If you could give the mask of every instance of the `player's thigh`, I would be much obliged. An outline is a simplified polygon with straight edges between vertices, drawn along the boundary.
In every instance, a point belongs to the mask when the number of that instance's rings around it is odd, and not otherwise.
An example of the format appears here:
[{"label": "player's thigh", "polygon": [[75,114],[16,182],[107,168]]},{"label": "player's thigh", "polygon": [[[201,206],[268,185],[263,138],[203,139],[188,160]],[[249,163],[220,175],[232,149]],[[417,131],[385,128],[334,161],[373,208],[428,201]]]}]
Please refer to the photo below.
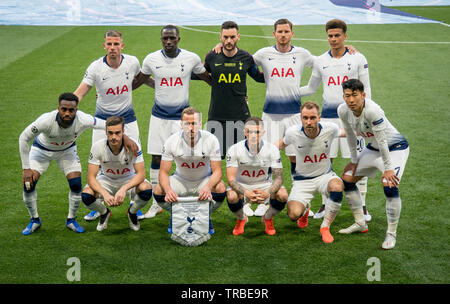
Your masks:
[{"label": "player's thigh", "polygon": [[59,168],[64,172],[65,176],[66,176],[73,172],[81,172],[82,170],[81,163],[77,153],[77,149],[76,146],[74,146],[70,148],[60,152],[58,156],[57,161]]},{"label": "player's thigh", "polygon": [[[125,182],[126,181],[120,180],[114,180],[104,175],[97,175],[96,179],[103,189],[105,189],[109,194],[113,195],[117,194],[116,193]],[[99,198],[102,198],[102,195],[98,195]]]},{"label": "player's thigh", "polygon": [[[371,150],[365,147],[362,152],[358,156],[358,164],[354,176],[359,177],[365,176],[373,178],[377,175],[379,171],[383,171],[384,165],[382,160],[381,155],[378,151]],[[351,172],[346,172],[345,175],[351,175]]]},{"label": "player's thigh", "polygon": [[[297,114],[290,114],[284,115],[285,117],[283,118],[281,123],[282,127],[282,136],[283,138],[288,128],[295,125],[300,125],[301,123],[301,118],[299,113],[295,113]],[[285,148],[285,154],[288,156],[294,156],[296,155],[295,151],[295,147],[294,145],[290,145]]]},{"label": "player's thigh", "polygon": [[33,146],[30,151],[29,156],[30,169],[37,171],[41,176],[47,169],[51,161],[54,157],[55,152],[46,151]]},{"label": "player's thigh", "polygon": [[330,191],[341,192],[343,189],[343,183],[341,179],[335,172],[332,171],[328,173],[323,175],[320,179],[317,184],[318,192],[321,194],[328,196],[330,192]]},{"label": "player's thigh", "polygon": [[[93,129],[92,132],[92,145],[99,140],[105,139],[107,138],[106,133],[106,131],[101,129]],[[105,120],[101,119],[97,117],[96,116],[96,120],[100,121],[104,121],[102,122],[105,123]]]},{"label": "player's thigh", "polygon": [[404,172],[409,155],[409,146],[408,148],[401,150],[395,150],[390,152],[390,156],[392,165],[395,173],[399,179],[400,181],[402,177]]},{"label": "player's thigh", "polygon": [[191,184],[186,181],[175,175],[171,175],[170,177],[169,175],[169,180],[170,186],[175,193],[179,196],[188,196],[190,192],[188,188],[189,188],[190,185]]},{"label": "player's thigh", "polygon": [[265,134],[263,135],[263,139],[271,143],[275,143],[279,141],[283,136],[284,135],[284,131],[282,123],[282,116],[279,114],[273,114],[263,113],[262,115],[262,119],[264,123]]},{"label": "player's thigh", "polygon": [[295,181],[294,180],[293,185],[291,191],[288,197],[288,204],[289,206],[289,202],[294,201],[299,202],[304,205],[305,209],[309,207],[312,200],[317,189],[314,179],[309,180]]},{"label": "player's thigh", "polygon": [[152,115],[150,119],[149,126],[148,138],[147,147],[147,153],[154,155],[162,155],[162,150],[164,143],[172,134],[176,132],[181,131],[181,124],[180,120],[170,120],[162,119]]},{"label": "player's thigh", "polygon": [[126,136],[130,137],[140,143],[140,136],[139,129],[137,121],[132,121],[134,122],[126,123],[124,126],[124,131]]}]

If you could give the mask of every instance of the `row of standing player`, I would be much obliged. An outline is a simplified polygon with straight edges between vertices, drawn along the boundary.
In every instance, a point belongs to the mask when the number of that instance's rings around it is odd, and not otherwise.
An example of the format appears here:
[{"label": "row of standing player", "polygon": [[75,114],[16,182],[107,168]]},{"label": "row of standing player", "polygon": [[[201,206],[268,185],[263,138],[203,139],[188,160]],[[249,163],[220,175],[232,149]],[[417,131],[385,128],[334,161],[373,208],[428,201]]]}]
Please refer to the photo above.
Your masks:
[{"label": "row of standing player", "polygon": [[[257,68],[259,64],[263,69],[263,79],[267,85],[266,99],[263,111],[263,119],[269,127],[267,132],[273,140],[273,130],[279,131],[281,136],[288,127],[300,123],[299,114],[300,96],[310,94],[316,90],[321,80],[324,84],[324,107],[322,111],[322,117],[336,117],[337,104],[342,103],[342,99],[335,92],[342,89],[339,85],[347,78],[359,78],[364,83],[366,90],[370,93],[367,62],[360,52],[350,56],[343,43],[346,37],[346,24],[336,19],[327,23],[326,28],[331,50],[316,59],[305,49],[292,46],[290,42],[293,36],[292,24],[286,18],[276,21],[274,28],[274,36],[277,42],[275,46],[261,49],[253,56],[237,48],[239,37],[237,24],[230,22],[225,22],[222,27],[221,36],[223,47],[221,54],[210,53],[206,56],[204,68],[196,54],[178,48],[179,35],[177,27],[165,26],[161,32],[162,50],[149,54],[144,61],[140,72],[139,62],[135,57],[122,54],[123,42],[120,33],[110,30],[106,35],[104,45],[107,55],[92,63],[88,69],[83,81],[75,93],[81,99],[95,83],[98,97],[95,116],[100,120],[114,114],[124,116],[126,133],[135,138],[139,138],[136,120],[131,103],[131,88],[135,89],[144,82],[155,88],[155,100],[150,121],[149,144],[148,152],[152,155],[150,178],[152,182],[157,181],[161,150],[163,139],[179,127],[179,112],[188,105],[189,77],[193,72],[212,85],[211,104],[207,124],[221,122],[242,120],[250,115],[246,101],[246,73],[261,82],[261,74]],[[306,88],[299,88],[301,74],[305,65],[313,68],[313,74]],[[224,81],[223,76],[231,73],[237,81]],[[296,160],[288,152],[294,169]],[[93,138],[98,134],[105,134],[95,130]],[[162,144],[152,145],[158,141]],[[223,96],[236,96],[228,98]],[[153,74],[154,79],[149,76]]]}]

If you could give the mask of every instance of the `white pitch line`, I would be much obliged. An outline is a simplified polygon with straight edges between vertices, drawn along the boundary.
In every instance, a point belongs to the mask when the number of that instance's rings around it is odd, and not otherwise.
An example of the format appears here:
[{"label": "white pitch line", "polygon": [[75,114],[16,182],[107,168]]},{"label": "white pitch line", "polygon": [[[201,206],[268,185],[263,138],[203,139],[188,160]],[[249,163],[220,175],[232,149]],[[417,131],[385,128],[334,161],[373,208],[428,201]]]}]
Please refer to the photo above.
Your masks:
[{"label": "white pitch line", "polygon": [[[442,41],[438,42],[428,41],[375,41],[355,40],[347,40],[347,42],[369,43],[388,44],[450,44],[450,42]],[[188,30],[206,33],[212,33],[210,34],[220,35],[220,32],[216,32],[212,31],[198,29],[185,26],[178,26],[181,28]],[[326,42],[329,40],[325,39],[303,38],[299,38],[293,37],[292,40],[311,41],[315,41]],[[240,36],[255,38],[272,39],[273,39],[273,36],[265,36],[251,35],[241,34]],[[448,24],[442,23],[444,25],[449,26]]]}]

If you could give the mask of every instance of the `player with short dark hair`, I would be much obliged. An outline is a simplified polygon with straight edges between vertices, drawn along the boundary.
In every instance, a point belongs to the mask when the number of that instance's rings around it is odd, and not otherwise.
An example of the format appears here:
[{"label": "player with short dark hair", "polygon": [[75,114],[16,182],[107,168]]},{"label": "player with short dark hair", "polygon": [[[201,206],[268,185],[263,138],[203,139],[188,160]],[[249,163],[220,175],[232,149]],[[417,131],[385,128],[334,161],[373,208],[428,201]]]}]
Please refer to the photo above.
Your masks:
[{"label": "player with short dark hair", "polygon": [[[351,154],[351,160],[345,168],[342,177],[346,199],[355,216],[355,223],[346,229],[338,231],[345,234],[364,231],[365,227],[361,196],[355,183],[365,176],[375,177],[378,172],[382,172],[381,180],[386,198],[386,212],[388,225],[385,239],[382,245],[382,249],[391,249],[395,247],[396,243],[397,228],[400,216],[402,203],[399,193],[399,184],[405,168],[409,153],[409,144],[403,135],[390,123],[381,107],[368,97],[364,90],[364,85],[359,79],[350,79],[342,83],[344,103],[339,106],[337,111],[346,132]],[[368,145],[358,154],[356,148],[356,133],[364,138]]]},{"label": "player with short dark hair", "polygon": [[243,129],[245,120],[250,117],[250,112],[247,100],[247,74],[259,82],[264,82],[264,77],[259,71],[251,55],[244,50],[238,48],[237,44],[240,39],[239,28],[237,24],[233,21],[227,21],[222,24],[220,37],[221,43],[217,47],[221,49],[217,54],[215,50],[209,52],[205,58],[204,66],[211,76],[211,97],[208,115],[207,130],[211,131],[219,140],[221,147],[221,152],[222,158],[225,158],[227,150],[230,146],[244,139]]},{"label": "player with short dark hair", "polygon": [[[149,126],[147,153],[152,155],[150,170],[150,181],[154,187],[158,182],[158,176],[161,162],[162,148],[166,139],[173,134],[180,131],[180,120],[183,109],[189,107],[189,91],[191,75],[194,74],[209,84],[210,82],[209,76],[205,69],[199,56],[192,52],[179,48],[178,44],[181,39],[178,28],[173,25],[166,25],[161,30],[161,37],[162,49],[151,53],[146,56],[143,62],[141,70],[134,85],[137,88],[148,80],[152,74],[155,80],[155,96]],[[144,218],[151,218],[163,211],[155,202],[149,209]]]},{"label": "player with short dark hair", "polygon": [[[37,198],[36,185],[40,177],[47,169],[51,161],[55,160],[65,175],[69,184],[69,210],[66,222],[66,227],[78,233],[85,231],[76,221],[76,216],[81,200],[81,165],[77,152],[76,139],[88,128],[105,130],[104,123],[90,115],[78,110],[78,97],[72,93],[63,93],[58,98],[58,109],[44,114],[24,129],[19,138],[19,146],[23,172],[22,176],[23,198],[31,218],[29,225],[23,231],[23,235],[29,235],[41,226],[41,221],[37,209]],[[33,140],[31,150],[29,143]]]},{"label": "player with short dark hair", "polygon": [[124,148],[124,129],[125,121],[122,117],[114,116],[110,116],[106,121],[106,139],[99,140],[92,146],[89,161],[87,177],[87,186],[83,189],[82,198],[83,202],[88,209],[96,211],[100,214],[100,219],[96,230],[101,231],[106,229],[111,212],[102,202],[106,203],[110,207],[120,206],[129,192],[134,191],[136,195],[134,201],[128,209],[127,213],[129,220],[130,228],[135,231],[141,230],[137,215],[138,210],[145,206],[152,197],[152,188],[149,182],[145,180],[145,169],[143,156],[141,150],[139,150],[136,158],[131,152],[127,152]]},{"label": "player with short dark hair", "polygon": [[[344,103],[342,95],[342,83],[347,80],[353,78],[360,79],[364,85],[367,96],[370,98],[371,94],[370,85],[368,64],[364,55],[359,52],[350,55],[349,49],[345,45],[345,41],[347,37],[347,26],[344,21],[337,19],[332,19],[326,23],[325,28],[330,49],[320,56],[315,58],[313,69],[308,85],[300,88],[300,94],[303,96],[311,95],[317,90],[321,82],[323,83],[323,99],[321,120],[335,123],[342,127],[342,123],[338,116],[337,109],[339,105]],[[340,149],[342,158],[350,158],[350,152],[346,138],[338,138],[332,141],[330,155],[332,159],[337,157]],[[363,201],[363,208],[365,215],[365,220],[370,221],[371,217],[365,206],[365,198],[367,190],[367,177],[358,181],[357,185],[361,193]],[[315,213],[314,218],[321,218],[324,214],[325,203],[326,197],[322,198],[322,207]],[[357,150],[360,151],[364,148],[364,138],[358,135],[357,146]]]}]

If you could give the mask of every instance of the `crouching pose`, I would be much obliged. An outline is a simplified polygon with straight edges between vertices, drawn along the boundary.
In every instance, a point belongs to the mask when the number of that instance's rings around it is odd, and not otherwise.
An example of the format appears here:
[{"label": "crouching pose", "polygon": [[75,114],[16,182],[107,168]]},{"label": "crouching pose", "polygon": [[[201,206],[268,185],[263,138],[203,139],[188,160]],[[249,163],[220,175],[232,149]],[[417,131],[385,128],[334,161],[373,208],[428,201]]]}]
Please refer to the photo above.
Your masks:
[{"label": "crouching pose", "polygon": [[257,117],[250,117],[246,122],[244,128],[244,134],[246,139],[237,143],[230,147],[227,154],[227,178],[230,188],[227,192],[227,197],[229,209],[236,215],[237,219],[236,225],[233,231],[233,235],[239,235],[244,233],[244,227],[248,220],[243,208],[245,203],[264,204],[270,202],[270,206],[265,213],[262,218],[265,224],[265,232],[269,235],[275,235],[276,233],[273,222],[273,217],[284,209],[288,196],[286,189],[282,187],[283,179],[283,169],[279,151],[276,146],[267,141],[263,140],[264,130],[263,121]]},{"label": "crouching pose", "polygon": [[[383,250],[395,248],[397,228],[401,210],[401,199],[399,195],[399,184],[405,168],[409,153],[409,145],[405,138],[389,121],[380,106],[366,96],[363,83],[356,79],[350,79],[342,84],[345,103],[338,106],[338,114],[343,123],[351,153],[351,161],[345,168],[342,176],[345,186],[345,195],[350,207],[353,211],[355,216],[355,223],[346,229],[339,232],[344,233],[363,232],[367,229],[364,224],[361,195],[355,183],[366,176],[375,177],[378,172],[382,172],[381,180],[386,198],[386,212],[388,225],[385,239],[382,245]],[[368,144],[358,156],[356,149],[356,137],[355,133],[363,137]]]},{"label": "crouching pose", "polygon": [[342,180],[333,172],[329,154],[332,140],[341,136],[345,136],[345,132],[335,124],[330,122],[319,123],[320,117],[319,106],[312,102],[306,102],[300,107],[302,125],[292,126],[287,130],[284,138],[279,141],[278,145],[281,150],[290,145],[295,146],[296,160],[296,165],[295,172],[293,176],[293,186],[288,199],[287,208],[288,217],[293,221],[297,221],[297,226],[302,229],[308,227],[308,217],[311,204],[310,203],[317,191],[326,197],[326,204],[324,217],[321,225],[320,232],[322,239],[325,243],[332,243],[334,239],[330,232],[330,226],[341,207],[343,186]]},{"label": "crouching pose", "polygon": [[[106,131],[107,139],[102,139],[98,141],[92,146],[89,161],[87,180],[88,185],[83,189],[82,200],[88,209],[98,211],[100,215],[97,230],[100,231],[107,229],[109,219],[111,215],[111,211],[108,207],[114,207],[119,206],[123,203],[128,191],[135,191],[136,196],[133,204],[130,205],[127,212],[129,220],[130,228],[135,231],[140,230],[140,226],[137,216],[137,212],[148,203],[152,196],[152,191],[151,184],[145,180],[145,171],[143,155],[139,145],[139,150],[136,157],[131,152],[127,152],[124,146],[124,118],[116,116],[111,116],[106,121]],[[107,207],[101,202],[104,201]]]},{"label": "crouching pose", "polygon": [[[159,174],[159,181],[154,190],[154,197],[161,208],[171,211],[172,204],[178,202],[179,197],[197,196],[199,201],[211,200],[211,204],[209,210],[210,214],[216,210],[224,201],[226,188],[222,178],[220,144],[216,137],[208,131],[200,130],[202,123],[201,113],[193,107],[188,107],[183,110],[181,116],[181,123],[182,131],[172,134],[166,141],[163,146],[161,164]],[[176,165],[176,169],[173,175],[169,175],[173,161]],[[209,224],[209,234],[213,234],[214,230],[210,219]]]}]

